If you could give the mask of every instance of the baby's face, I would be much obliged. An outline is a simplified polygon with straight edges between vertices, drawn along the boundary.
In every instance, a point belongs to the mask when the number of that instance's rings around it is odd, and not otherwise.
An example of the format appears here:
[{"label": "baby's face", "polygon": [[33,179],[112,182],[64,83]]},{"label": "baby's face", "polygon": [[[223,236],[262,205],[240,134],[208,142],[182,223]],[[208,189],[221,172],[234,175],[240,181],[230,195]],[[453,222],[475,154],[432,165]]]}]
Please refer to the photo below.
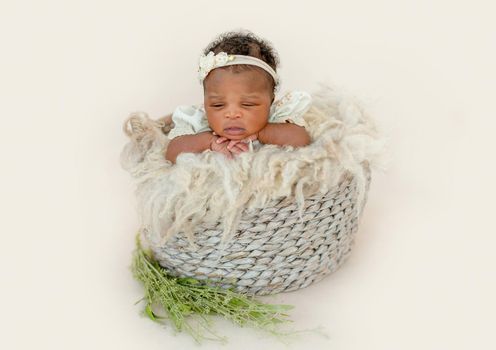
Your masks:
[{"label": "baby's face", "polygon": [[210,128],[217,134],[232,140],[240,140],[258,132],[265,127],[268,122],[269,113],[273,98],[271,87],[263,73],[257,70],[252,70],[235,73],[225,69],[214,69],[209,74],[205,80],[204,99],[204,107]]}]

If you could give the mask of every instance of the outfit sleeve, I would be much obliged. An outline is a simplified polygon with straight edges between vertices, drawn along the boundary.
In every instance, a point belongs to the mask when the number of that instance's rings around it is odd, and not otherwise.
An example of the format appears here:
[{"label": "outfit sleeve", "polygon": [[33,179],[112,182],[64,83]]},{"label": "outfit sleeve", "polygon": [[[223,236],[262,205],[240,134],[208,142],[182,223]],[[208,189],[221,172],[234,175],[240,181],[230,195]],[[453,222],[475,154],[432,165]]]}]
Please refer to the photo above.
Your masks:
[{"label": "outfit sleeve", "polygon": [[174,138],[179,136],[196,134],[200,132],[211,130],[206,119],[205,112],[202,105],[195,106],[197,105],[183,105],[176,107],[172,115],[172,120],[174,124],[174,128],[169,131],[168,135],[168,139],[172,140]]},{"label": "outfit sleeve", "polygon": [[311,105],[312,101],[311,95],[309,93],[302,91],[292,91],[287,93],[281,98],[273,103],[271,107],[269,122],[278,123],[282,123],[287,122],[296,124],[305,127],[307,126],[303,116],[307,112]]}]

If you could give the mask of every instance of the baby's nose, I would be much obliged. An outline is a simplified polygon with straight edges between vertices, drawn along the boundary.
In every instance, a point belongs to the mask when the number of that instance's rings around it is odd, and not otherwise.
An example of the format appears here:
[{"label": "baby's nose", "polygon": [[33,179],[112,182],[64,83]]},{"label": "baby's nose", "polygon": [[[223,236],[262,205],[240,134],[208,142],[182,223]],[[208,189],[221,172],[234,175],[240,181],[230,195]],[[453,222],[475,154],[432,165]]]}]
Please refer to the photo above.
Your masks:
[{"label": "baby's nose", "polygon": [[234,109],[229,109],[226,113],[226,117],[229,118],[237,118],[241,117],[241,111],[239,109],[233,108]]}]

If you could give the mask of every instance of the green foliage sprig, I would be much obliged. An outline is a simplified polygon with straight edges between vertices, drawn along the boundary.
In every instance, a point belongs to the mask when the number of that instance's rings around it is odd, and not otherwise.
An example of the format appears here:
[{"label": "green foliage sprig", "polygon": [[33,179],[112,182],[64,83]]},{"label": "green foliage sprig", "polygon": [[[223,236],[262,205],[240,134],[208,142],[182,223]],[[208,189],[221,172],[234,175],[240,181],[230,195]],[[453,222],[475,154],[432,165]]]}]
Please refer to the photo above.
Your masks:
[{"label": "green foliage sprig", "polygon": [[[152,251],[146,251],[141,244],[138,233],[136,240],[136,247],[131,268],[135,278],[143,284],[145,296],[137,302],[145,300],[144,314],[155,322],[165,323],[168,318],[177,332],[186,331],[199,343],[204,339],[215,340],[226,342],[227,338],[217,335],[213,330],[211,315],[219,315],[241,326],[248,326],[267,331],[273,335],[280,336],[289,334],[277,330],[276,326],[282,323],[291,322],[285,312],[293,308],[293,305],[271,304],[265,304],[248,295],[235,292],[232,288],[226,289],[209,285],[192,278],[182,278],[171,276],[153,257]],[[206,337],[206,333],[212,334],[214,338]],[[166,314],[160,315],[157,308]]]}]

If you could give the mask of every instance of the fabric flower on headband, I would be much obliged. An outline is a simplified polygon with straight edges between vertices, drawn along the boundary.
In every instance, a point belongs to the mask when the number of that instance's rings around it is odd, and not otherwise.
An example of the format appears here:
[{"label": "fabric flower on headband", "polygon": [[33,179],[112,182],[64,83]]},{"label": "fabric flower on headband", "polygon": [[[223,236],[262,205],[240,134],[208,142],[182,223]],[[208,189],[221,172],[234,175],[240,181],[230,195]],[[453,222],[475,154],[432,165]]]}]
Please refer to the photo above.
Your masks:
[{"label": "fabric flower on headband", "polygon": [[216,56],[212,50],[206,55],[202,55],[199,60],[198,78],[201,83],[212,69],[223,66],[229,61],[233,61],[234,57],[233,55],[229,55],[225,52],[220,52]]}]

